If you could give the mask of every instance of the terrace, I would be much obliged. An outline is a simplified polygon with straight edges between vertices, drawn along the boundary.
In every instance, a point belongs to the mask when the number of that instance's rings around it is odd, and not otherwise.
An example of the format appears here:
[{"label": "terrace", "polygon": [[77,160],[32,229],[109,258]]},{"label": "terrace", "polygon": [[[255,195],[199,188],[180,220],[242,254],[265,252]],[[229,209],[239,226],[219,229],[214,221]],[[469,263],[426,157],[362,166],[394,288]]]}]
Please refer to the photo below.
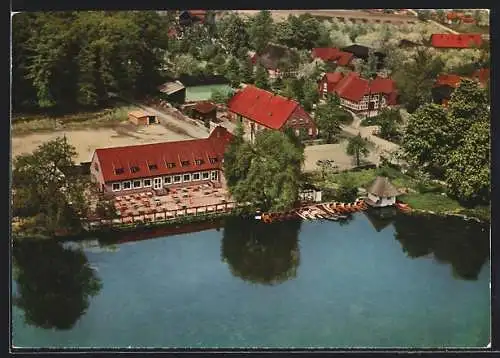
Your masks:
[{"label": "terrace", "polygon": [[113,221],[126,223],[131,222],[166,220],[183,215],[194,215],[211,212],[224,211],[234,208],[234,203],[231,201],[230,196],[226,189],[222,188],[216,188],[210,184],[202,184],[182,188],[168,189],[168,194],[160,196],[156,195],[152,192],[146,192],[115,197],[114,202],[118,218]]}]

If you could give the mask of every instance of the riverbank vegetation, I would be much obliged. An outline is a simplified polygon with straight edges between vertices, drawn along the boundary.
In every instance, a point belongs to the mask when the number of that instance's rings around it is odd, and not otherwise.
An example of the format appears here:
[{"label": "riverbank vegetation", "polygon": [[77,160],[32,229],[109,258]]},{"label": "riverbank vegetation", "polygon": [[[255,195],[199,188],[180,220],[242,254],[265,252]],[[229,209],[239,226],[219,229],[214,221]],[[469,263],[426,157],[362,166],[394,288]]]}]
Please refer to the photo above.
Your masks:
[{"label": "riverbank vegetation", "polygon": [[298,199],[302,164],[304,160],[304,147],[298,143],[291,140],[289,136],[278,131],[261,131],[256,134],[254,143],[243,141],[244,132],[242,124],[238,124],[235,137],[226,152],[223,165],[228,188],[231,195],[238,203],[252,203],[253,209],[258,208],[265,211],[282,211],[291,209]]}]

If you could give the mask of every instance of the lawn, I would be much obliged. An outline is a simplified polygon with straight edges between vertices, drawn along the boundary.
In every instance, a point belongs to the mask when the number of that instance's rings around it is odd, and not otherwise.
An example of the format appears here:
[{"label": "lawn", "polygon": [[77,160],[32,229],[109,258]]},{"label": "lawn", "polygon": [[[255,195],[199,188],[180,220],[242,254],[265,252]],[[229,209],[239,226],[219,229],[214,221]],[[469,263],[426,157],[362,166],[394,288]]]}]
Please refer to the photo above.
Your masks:
[{"label": "lawn", "polygon": [[116,124],[127,120],[128,114],[134,107],[121,102],[115,102],[104,108],[98,109],[91,111],[84,111],[56,116],[40,114],[17,114],[13,116],[11,130],[12,135],[20,135],[34,132],[49,131],[53,131],[63,129],[85,129],[114,126]]},{"label": "lawn", "polygon": [[212,85],[194,86],[186,87],[186,101],[201,101],[210,99],[213,90],[221,90],[226,91],[230,90],[230,86],[225,84],[215,84],[217,85]]}]

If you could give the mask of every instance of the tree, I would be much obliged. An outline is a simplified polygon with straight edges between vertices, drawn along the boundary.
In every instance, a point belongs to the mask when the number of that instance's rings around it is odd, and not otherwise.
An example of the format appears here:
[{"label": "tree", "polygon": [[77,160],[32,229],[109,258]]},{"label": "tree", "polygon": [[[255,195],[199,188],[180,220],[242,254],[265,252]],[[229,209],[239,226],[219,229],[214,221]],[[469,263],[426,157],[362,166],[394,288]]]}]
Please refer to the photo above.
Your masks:
[{"label": "tree", "polygon": [[[74,166],[73,159],[76,155],[75,148],[68,143],[65,138],[58,138],[42,145],[31,154],[27,154],[16,157],[13,165],[12,180],[15,214],[31,216],[35,213],[44,215],[43,229],[48,233],[53,233],[60,229],[65,229],[77,231],[81,229],[79,218],[87,213],[88,206],[83,194],[86,187],[86,182],[72,174],[70,169]],[[21,208],[25,206],[31,209],[26,211]]]},{"label": "tree", "polygon": [[239,63],[239,69],[241,77],[242,82],[249,84],[254,82],[253,64],[248,58],[245,60],[241,60]]},{"label": "tree", "polygon": [[460,86],[453,92],[449,102],[448,103],[448,116],[453,135],[451,146],[454,147],[458,146],[465,136],[468,130],[472,125],[474,123],[488,117],[489,113],[489,100],[486,91],[475,81],[465,79],[460,82]]},{"label": "tree", "polygon": [[255,77],[255,86],[259,88],[267,90],[270,89],[269,80],[269,75],[267,71],[262,65],[258,64],[256,68]]},{"label": "tree", "polygon": [[89,299],[97,295],[102,287],[102,283],[90,266],[84,253],[80,250],[72,250],[55,241],[46,241],[40,242],[32,240],[15,241],[12,249],[13,257],[13,273],[17,283],[17,292],[13,299],[13,304],[22,309],[25,320],[28,324],[47,329],[69,330],[87,310],[89,306]]},{"label": "tree", "polygon": [[352,117],[341,108],[339,100],[337,96],[329,94],[324,104],[318,105],[315,114],[315,122],[318,127],[320,135],[326,139],[327,143],[331,143],[333,137],[339,134],[341,130],[340,124],[348,122],[347,121]]},{"label": "tree", "polygon": [[279,211],[291,209],[298,199],[298,193],[300,184],[301,168],[304,158],[303,148],[298,147],[282,132],[265,130],[257,133],[254,143],[242,142],[242,135],[239,131],[236,137],[236,142],[230,145],[225,155],[224,162],[224,169],[230,194],[239,202],[250,202],[254,208],[259,207],[263,210]]},{"label": "tree", "polygon": [[401,134],[398,127],[403,121],[399,109],[392,109],[384,108],[378,116],[377,121],[380,127],[380,136],[385,139],[395,141],[399,141]]},{"label": "tree", "polygon": [[229,53],[233,55],[233,56],[237,56],[239,48],[249,48],[249,34],[248,36],[246,25],[242,19],[236,13],[231,13],[230,15],[218,21],[219,27],[221,32],[221,36]]},{"label": "tree", "polygon": [[376,77],[377,73],[378,58],[377,57],[372,49],[370,49],[369,52],[368,58],[367,60],[362,62],[361,72],[361,76],[364,78],[368,79],[372,79]]},{"label": "tree", "polygon": [[226,104],[233,95],[234,94],[233,90],[229,90],[215,89],[216,90],[212,90],[210,100],[213,102],[220,104]]},{"label": "tree", "polygon": [[274,25],[270,10],[261,10],[258,14],[253,17],[249,30],[250,43],[257,53],[261,53],[265,48],[270,40],[270,36],[274,33]]},{"label": "tree", "polygon": [[427,22],[429,19],[430,21],[430,14],[428,10],[420,10],[418,11],[417,12],[418,18],[419,20]]},{"label": "tree", "polygon": [[233,87],[237,87],[240,85],[241,81],[240,65],[239,64],[235,57],[231,56],[226,67],[226,78],[228,78],[230,82]]},{"label": "tree", "polygon": [[435,104],[425,104],[418,109],[414,114],[410,115],[406,128],[402,142],[402,146],[405,156],[409,163],[416,167],[434,169],[442,168],[450,151],[450,140],[451,132],[446,111],[442,106]]},{"label": "tree", "polygon": [[190,54],[182,54],[175,57],[174,58],[172,70],[175,76],[177,77],[181,75],[192,75],[200,73],[202,71],[201,69],[200,62],[194,57]]},{"label": "tree", "polygon": [[317,103],[319,100],[319,94],[318,87],[316,82],[312,80],[305,80],[303,86],[303,97],[301,103],[303,107],[306,111],[310,111],[313,109],[313,105]]},{"label": "tree", "polygon": [[462,201],[475,204],[485,204],[489,203],[491,194],[490,179],[490,128],[489,119],[477,121],[471,125],[469,129],[465,131],[465,137],[459,147],[451,153],[446,163],[446,172],[445,176],[450,194],[458,198]]},{"label": "tree", "polygon": [[413,59],[398,66],[393,73],[393,77],[401,94],[400,101],[406,108],[409,113],[413,113],[420,105],[431,101],[431,89],[438,74],[443,70],[444,64],[440,58],[434,57],[429,49],[417,49],[416,53]]},{"label": "tree", "polygon": [[369,153],[366,140],[362,138],[360,134],[349,139],[348,144],[346,149],[346,153],[351,156],[354,156],[356,163],[357,166],[360,166],[360,158],[363,157],[367,157]]}]

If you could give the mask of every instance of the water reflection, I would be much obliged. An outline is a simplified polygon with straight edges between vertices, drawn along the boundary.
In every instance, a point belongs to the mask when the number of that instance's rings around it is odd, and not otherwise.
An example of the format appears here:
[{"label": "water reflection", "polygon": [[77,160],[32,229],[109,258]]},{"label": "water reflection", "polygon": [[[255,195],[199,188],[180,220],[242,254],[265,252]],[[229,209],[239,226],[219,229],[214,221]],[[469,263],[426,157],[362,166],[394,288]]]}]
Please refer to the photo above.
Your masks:
[{"label": "water reflection", "polygon": [[404,251],[408,257],[415,258],[432,254],[437,261],[451,264],[454,276],[466,280],[476,280],[484,264],[489,258],[489,228],[484,225],[473,222],[465,222],[461,219],[453,217],[444,218],[433,216],[409,215],[397,215],[393,224],[396,232],[395,237],[401,244]]},{"label": "water reflection", "polygon": [[373,209],[369,209],[363,212],[376,231],[379,232],[392,224],[397,214],[397,210],[393,207],[382,207],[384,208]]},{"label": "water reflection", "polygon": [[17,293],[12,302],[23,310],[26,323],[47,329],[55,329],[66,330],[70,329],[86,311],[89,305],[89,298],[96,295],[103,285],[90,266],[84,253],[80,250],[65,248],[57,242],[46,240],[42,241],[27,241],[16,242],[13,247],[13,273],[17,283]]},{"label": "water reflection", "polygon": [[222,260],[227,262],[233,275],[249,282],[270,285],[275,285],[296,277],[300,259],[298,243],[298,238],[301,225],[301,221],[290,221],[267,224],[251,219],[235,218],[227,218],[224,226],[221,252]]}]

